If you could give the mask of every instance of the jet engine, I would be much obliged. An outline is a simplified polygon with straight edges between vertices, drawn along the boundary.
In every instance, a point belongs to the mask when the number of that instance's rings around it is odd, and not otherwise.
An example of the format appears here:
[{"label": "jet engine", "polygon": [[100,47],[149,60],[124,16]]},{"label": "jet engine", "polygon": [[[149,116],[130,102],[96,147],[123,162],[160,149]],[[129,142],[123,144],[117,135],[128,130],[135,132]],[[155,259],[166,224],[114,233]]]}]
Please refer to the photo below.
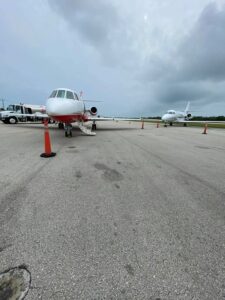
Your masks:
[{"label": "jet engine", "polygon": [[97,113],[97,108],[95,107],[91,107],[90,110],[90,114],[92,115],[96,115]]},{"label": "jet engine", "polygon": [[189,112],[185,118],[185,120],[189,120],[193,117],[192,116]]}]

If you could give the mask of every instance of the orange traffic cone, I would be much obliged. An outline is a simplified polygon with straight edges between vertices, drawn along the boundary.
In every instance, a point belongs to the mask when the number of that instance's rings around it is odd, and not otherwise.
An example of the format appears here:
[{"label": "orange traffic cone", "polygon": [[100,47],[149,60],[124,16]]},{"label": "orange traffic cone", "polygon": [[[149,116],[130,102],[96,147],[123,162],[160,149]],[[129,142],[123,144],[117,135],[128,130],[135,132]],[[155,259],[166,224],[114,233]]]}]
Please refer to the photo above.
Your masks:
[{"label": "orange traffic cone", "polygon": [[205,123],[204,132],[203,130],[202,134],[207,134],[207,131],[208,127],[207,123]]},{"label": "orange traffic cone", "polygon": [[44,124],[45,128],[44,139],[45,148],[45,152],[40,155],[40,156],[45,158],[50,157],[52,157],[56,155],[56,153],[52,152],[51,149],[51,145],[50,136],[48,128],[48,121],[45,121]]},{"label": "orange traffic cone", "polygon": [[142,119],[142,124],[141,129],[144,129],[144,121]]}]

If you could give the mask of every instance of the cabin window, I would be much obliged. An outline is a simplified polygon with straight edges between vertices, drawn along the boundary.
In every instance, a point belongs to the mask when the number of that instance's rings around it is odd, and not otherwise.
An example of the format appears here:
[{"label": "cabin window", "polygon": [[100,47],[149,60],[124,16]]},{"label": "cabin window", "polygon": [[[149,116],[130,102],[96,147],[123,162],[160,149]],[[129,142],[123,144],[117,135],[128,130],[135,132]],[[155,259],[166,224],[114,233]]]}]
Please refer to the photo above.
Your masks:
[{"label": "cabin window", "polygon": [[57,97],[58,98],[65,98],[66,91],[64,90],[58,90]]},{"label": "cabin window", "polygon": [[49,98],[53,98],[56,97],[57,91],[58,90],[54,90],[49,97]]},{"label": "cabin window", "polygon": [[75,92],[74,94],[76,100],[79,100],[78,96]]},{"label": "cabin window", "polygon": [[74,95],[73,92],[69,91],[67,91],[67,95],[66,98],[69,99],[74,99]]}]

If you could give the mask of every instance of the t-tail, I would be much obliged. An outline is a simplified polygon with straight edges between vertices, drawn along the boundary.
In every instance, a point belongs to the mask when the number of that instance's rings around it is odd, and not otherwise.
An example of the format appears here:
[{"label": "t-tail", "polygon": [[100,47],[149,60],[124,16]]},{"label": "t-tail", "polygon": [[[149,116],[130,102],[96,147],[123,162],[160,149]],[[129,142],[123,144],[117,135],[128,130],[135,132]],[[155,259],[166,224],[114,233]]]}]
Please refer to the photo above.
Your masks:
[{"label": "t-tail", "polygon": [[184,112],[186,113],[184,114],[188,114],[190,105],[190,102],[188,102]]},{"label": "t-tail", "polygon": [[190,107],[190,102],[188,102],[184,112],[186,116],[185,117],[186,120],[190,120],[192,117],[192,116],[189,109]]}]

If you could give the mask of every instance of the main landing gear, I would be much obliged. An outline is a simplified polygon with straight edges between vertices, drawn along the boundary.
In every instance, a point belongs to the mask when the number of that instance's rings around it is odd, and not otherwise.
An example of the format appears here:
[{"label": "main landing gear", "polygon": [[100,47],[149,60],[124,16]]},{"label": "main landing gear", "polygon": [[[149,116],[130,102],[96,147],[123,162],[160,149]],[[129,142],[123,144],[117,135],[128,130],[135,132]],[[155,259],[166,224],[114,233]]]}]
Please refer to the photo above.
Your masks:
[{"label": "main landing gear", "polygon": [[93,121],[92,126],[92,131],[96,130],[97,128],[95,121]]},{"label": "main landing gear", "polygon": [[70,123],[66,123],[65,126],[65,137],[72,137],[72,125]]},{"label": "main landing gear", "polygon": [[60,123],[62,122],[58,123],[58,128],[60,129],[64,129],[64,123]]},{"label": "main landing gear", "polygon": [[[173,123],[171,122],[169,122],[170,127],[171,126],[173,126]],[[164,127],[167,127],[168,125],[167,123],[164,123]]]}]

